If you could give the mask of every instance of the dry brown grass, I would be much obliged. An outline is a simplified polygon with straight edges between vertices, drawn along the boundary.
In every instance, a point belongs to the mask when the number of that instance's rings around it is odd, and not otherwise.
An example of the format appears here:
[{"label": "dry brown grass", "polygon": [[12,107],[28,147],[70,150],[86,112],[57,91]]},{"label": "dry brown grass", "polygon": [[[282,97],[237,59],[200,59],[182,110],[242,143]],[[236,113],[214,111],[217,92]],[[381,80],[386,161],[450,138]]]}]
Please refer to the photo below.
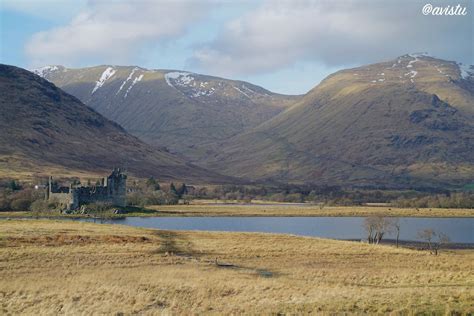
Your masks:
[{"label": "dry brown grass", "polygon": [[[115,225],[55,221],[3,220],[0,224],[0,314],[118,314],[190,314],[197,313],[230,314],[306,313],[310,311],[324,313],[398,313],[433,312],[442,314],[454,311],[467,313],[474,311],[474,277],[473,272],[474,250],[446,251],[436,257],[420,251],[339,241],[271,234],[237,233],[183,232],[149,230]],[[233,266],[221,266],[224,262]]]},{"label": "dry brown grass", "polygon": [[258,204],[247,205],[231,204],[221,204],[210,203],[206,204],[178,205],[160,205],[148,207],[151,209],[160,211],[156,213],[149,213],[148,216],[250,216],[385,216],[408,217],[474,217],[474,209],[456,209],[400,208],[385,206],[340,206],[330,207],[328,206],[321,208],[317,205],[305,204],[270,204],[266,205]]}]

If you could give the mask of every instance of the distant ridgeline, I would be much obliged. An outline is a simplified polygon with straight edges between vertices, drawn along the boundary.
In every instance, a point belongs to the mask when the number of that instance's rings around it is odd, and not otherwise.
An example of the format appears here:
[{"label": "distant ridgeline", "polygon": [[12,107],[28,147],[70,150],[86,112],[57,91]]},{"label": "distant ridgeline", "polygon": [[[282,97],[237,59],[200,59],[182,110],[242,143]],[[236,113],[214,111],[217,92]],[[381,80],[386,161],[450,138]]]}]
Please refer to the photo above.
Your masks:
[{"label": "distant ridgeline", "polygon": [[83,187],[85,186],[75,187],[71,184],[67,187],[60,187],[53,184],[52,177],[49,178],[49,183],[47,193],[47,199],[56,201],[68,210],[74,210],[85,204],[97,202],[106,202],[118,206],[126,207],[126,181],[127,177],[119,168],[115,168],[109,176],[102,179],[101,185],[91,186]]}]

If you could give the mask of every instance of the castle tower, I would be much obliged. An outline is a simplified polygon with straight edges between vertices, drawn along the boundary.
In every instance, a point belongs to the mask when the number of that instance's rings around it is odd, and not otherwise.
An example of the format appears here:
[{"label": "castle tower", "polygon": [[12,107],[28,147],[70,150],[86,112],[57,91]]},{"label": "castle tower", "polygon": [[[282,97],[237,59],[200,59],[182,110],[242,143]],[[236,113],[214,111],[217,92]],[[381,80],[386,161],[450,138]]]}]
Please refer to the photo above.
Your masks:
[{"label": "castle tower", "polygon": [[114,169],[110,176],[107,179],[107,191],[111,200],[114,205],[125,207],[126,205],[126,182],[127,176],[119,169]]}]

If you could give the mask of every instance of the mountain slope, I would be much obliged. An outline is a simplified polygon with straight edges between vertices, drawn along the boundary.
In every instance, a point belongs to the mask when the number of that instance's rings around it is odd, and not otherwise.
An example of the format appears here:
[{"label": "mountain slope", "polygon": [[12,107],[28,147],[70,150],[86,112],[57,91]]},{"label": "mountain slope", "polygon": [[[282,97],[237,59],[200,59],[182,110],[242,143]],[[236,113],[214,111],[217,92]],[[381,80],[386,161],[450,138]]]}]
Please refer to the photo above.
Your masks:
[{"label": "mountain slope", "polygon": [[30,72],[13,66],[0,65],[0,166],[2,174],[37,172],[43,174],[48,170],[68,170],[98,172],[105,172],[116,166],[126,167],[128,171],[137,176],[147,177],[152,175],[161,179],[173,179],[209,181],[221,181],[225,178],[189,164],[181,159],[163,151],[153,148],[125,132],[123,128],[107,119],[49,82]]},{"label": "mountain slope", "polygon": [[474,175],[474,80],[466,68],[453,63],[418,54],[404,55],[392,61],[337,72],[327,78],[311,91],[297,104],[251,131],[235,137],[222,146],[220,154],[207,161],[202,164],[230,175],[237,174],[251,178],[283,181],[350,184],[410,185],[453,184],[471,181]]},{"label": "mountain slope", "polygon": [[130,133],[153,145],[164,146],[193,160],[214,154],[209,145],[224,140],[256,126],[281,112],[300,98],[296,96],[286,96],[273,93],[262,88],[245,82],[235,81],[192,73],[162,70],[149,70],[137,67],[102,66],[78,69],[68,69],[61,66],[49,66],[34,71],[76,97],[108,118],[120,124]]}]

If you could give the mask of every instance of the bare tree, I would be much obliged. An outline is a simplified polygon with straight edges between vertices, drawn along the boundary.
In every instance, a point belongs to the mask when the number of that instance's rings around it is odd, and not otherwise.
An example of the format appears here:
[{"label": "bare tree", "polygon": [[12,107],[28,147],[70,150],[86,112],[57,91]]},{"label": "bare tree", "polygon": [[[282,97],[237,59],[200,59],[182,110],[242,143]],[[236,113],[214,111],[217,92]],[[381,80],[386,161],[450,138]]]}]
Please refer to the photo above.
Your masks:
[{"label": "bare tree", "polygon": [[396,246],[398,249],[399,243],[400,230],[401,226],[400,221],[398,218],[394,218],[392,221],[392,226],[396,232]]},{"label": "bare tree", "polygon": [[444,245],[449,243],[450,241],[450,237],[445,234],[441,232],[438,232],[431,228],[427,228],[429,229],[420,230],[422,231],[418,232],[418,237],[423,240],[427,242],[428,246],[428,248],[431,254],[438,255],[439,249]]},{"label": "bare tree", "polygon": [[368,243],[373,244],[379,244],[385,234],[389,233],[394,227],[393,220],[384,217],[378,216],[373,217],[366,217],[364,220],[364,226],[367,233],[367,237]]},{"label": "bare tree", "polygon": [[363,225],[367,233],[367,240],[369,244],[372,244],[375,238],[375,220],[376,222],[375,217],[366,217],[364,220],[364,221]]}]

